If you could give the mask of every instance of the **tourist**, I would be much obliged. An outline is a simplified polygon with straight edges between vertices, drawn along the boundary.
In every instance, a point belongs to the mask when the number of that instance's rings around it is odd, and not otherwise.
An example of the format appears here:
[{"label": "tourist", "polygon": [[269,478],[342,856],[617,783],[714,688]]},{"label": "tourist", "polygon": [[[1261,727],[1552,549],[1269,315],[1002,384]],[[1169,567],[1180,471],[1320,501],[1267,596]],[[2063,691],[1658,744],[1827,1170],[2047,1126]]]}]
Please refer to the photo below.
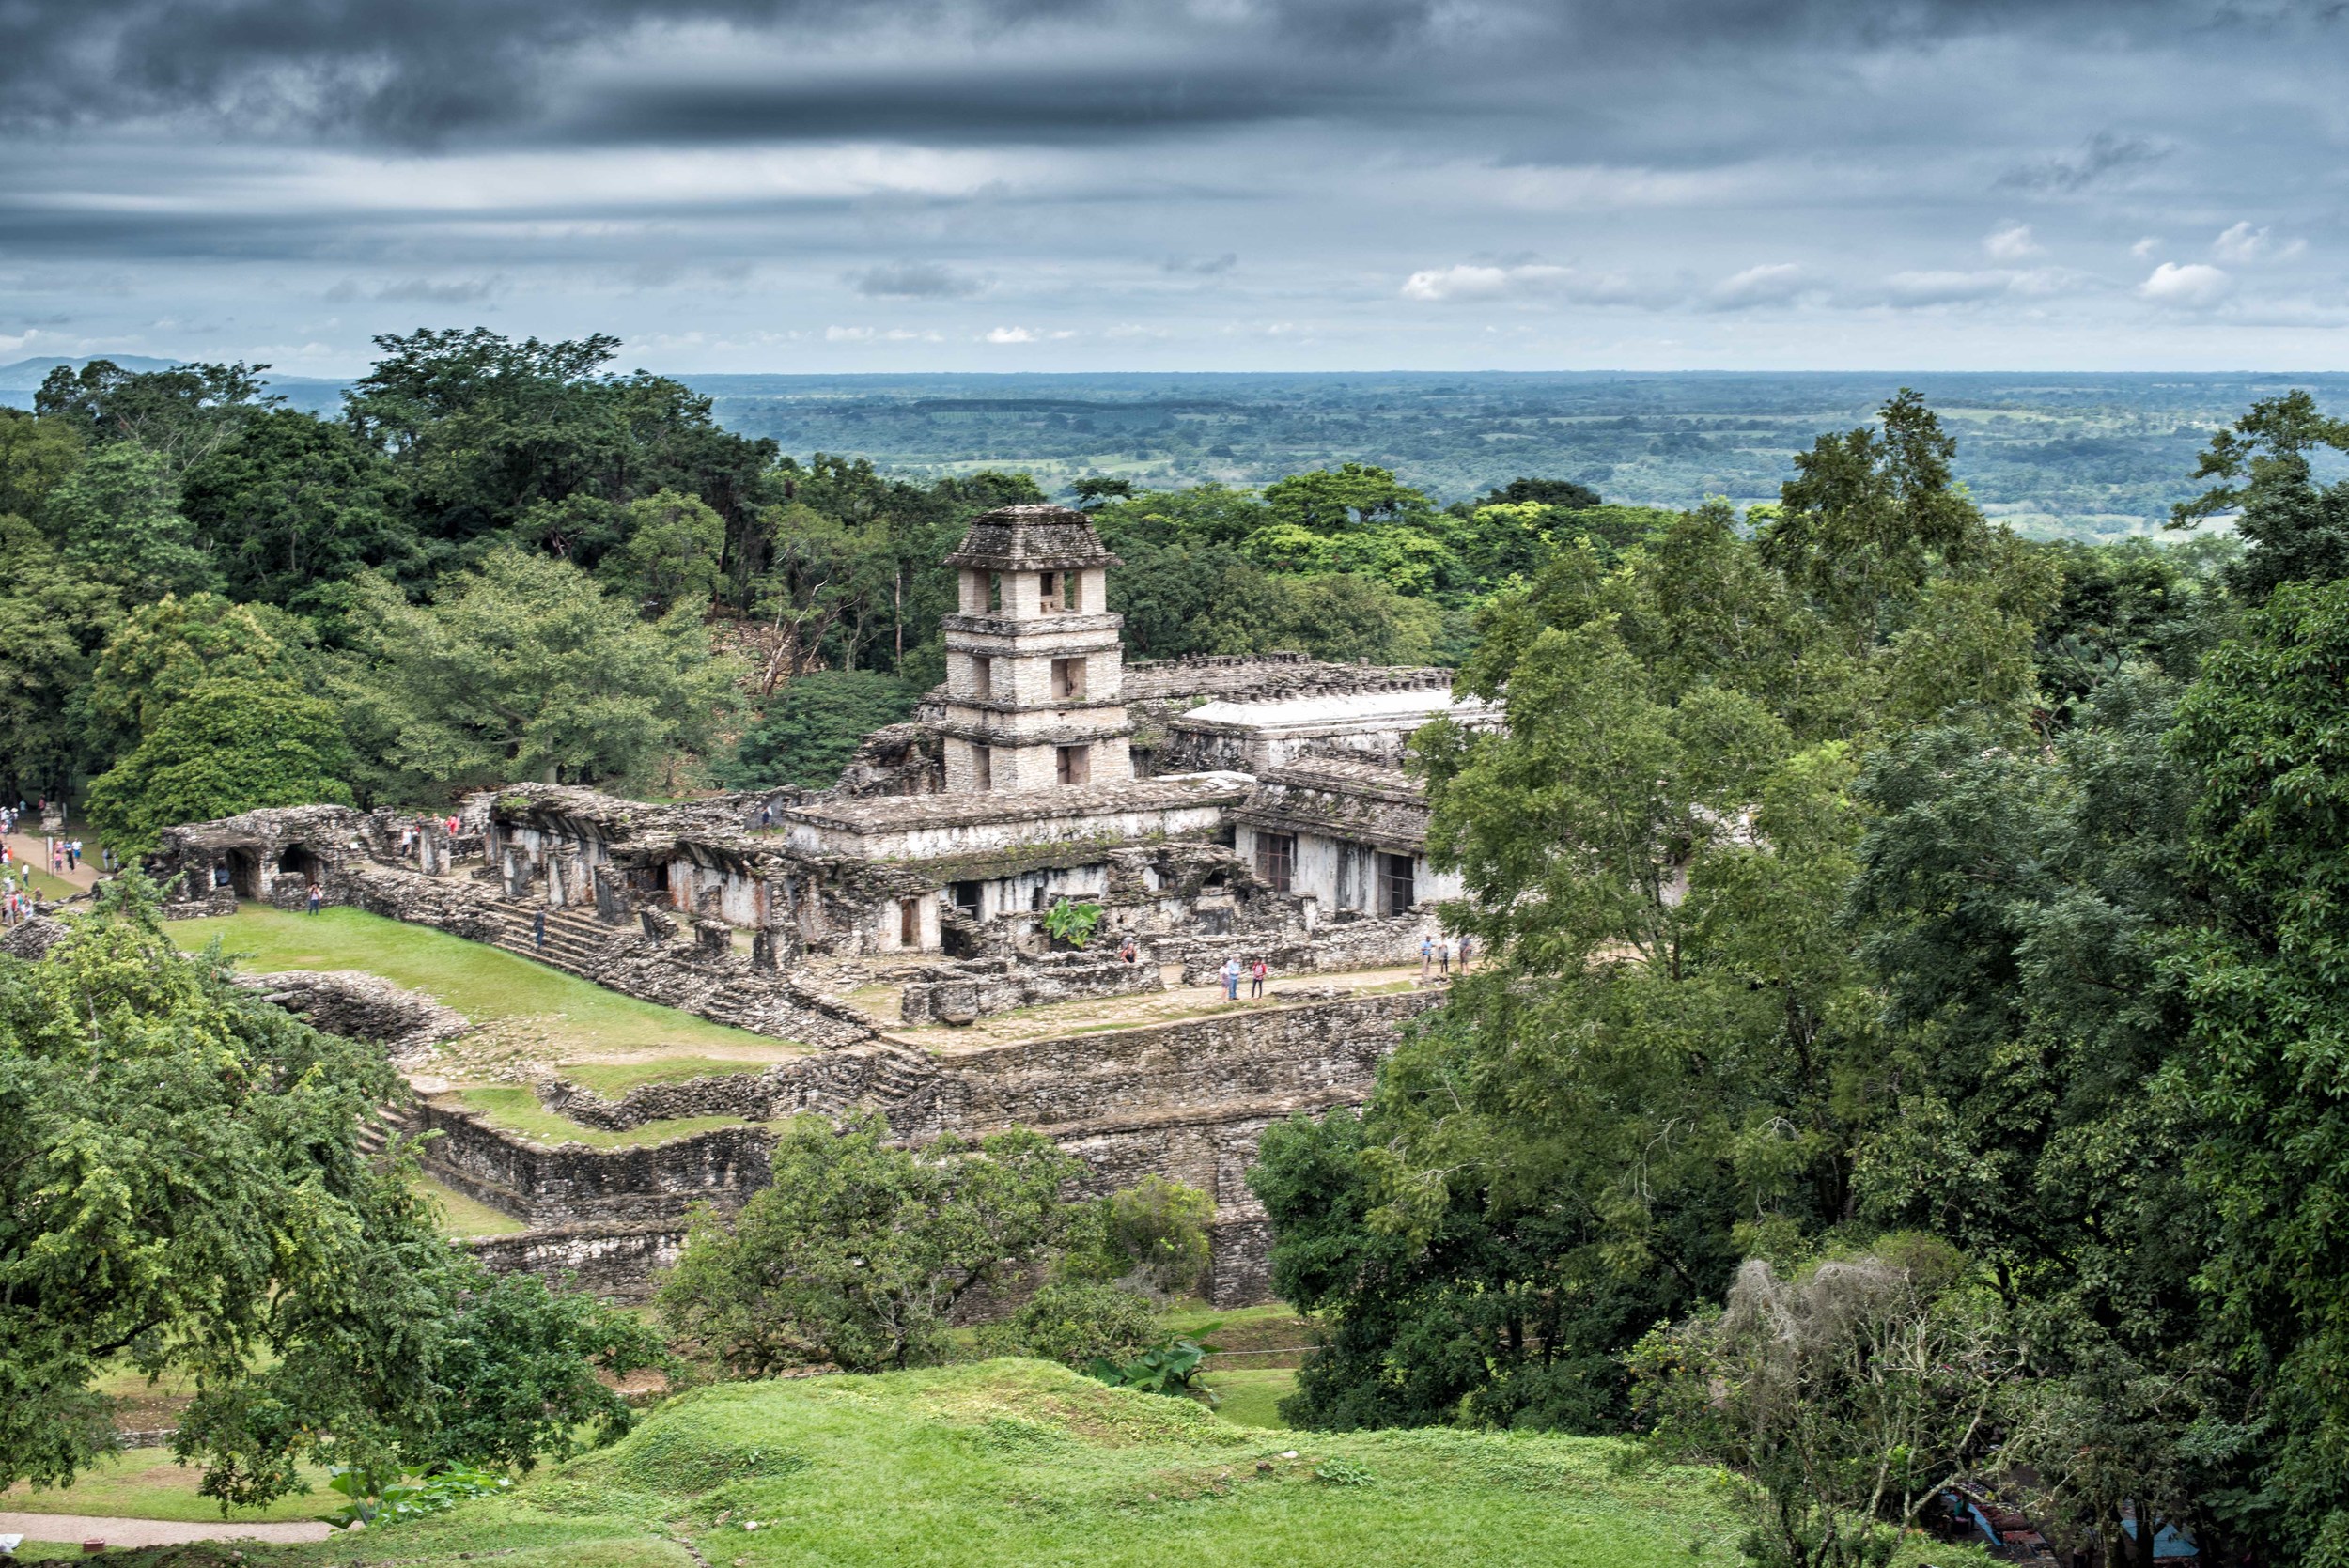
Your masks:
[{"label": "tourist", "polygon": [[322,890],[319,882],[313,881],[307,885],[305,901],[306,912],[312,915],[318,914],[322,907]]},{"label": "tourist", "polygon": [[1452,952],[1450,941],[1447,939],[1438,944],[1437,955],[1440,977],[1450,979]]},{"label": "tourist", "polygon": [[1252,964],[1250,971],[1252,999],[1261,998],[1264,993],[1264,989],[1268,973],[1268,966],[1263,958],[1259,957]]},{"label": "tourist", "polygon": [[1457,955],[1460,973],[1464,974],[1468,972],[1470,961],[1472,938],[1465,934],[1459,940]]},{"label": "tourist", "polygon": [[534,912],[532,931],[535,948],[542,953],[546,943],[546,914],[542,908]]},{"label": "tourist", "polygon": [[1421,979],[1424,981],[1430,977],[1434,947],[1433,936],[1423,935],[1421,950]]},{"label": "tourist", "polygon": [[1238,1001],[1238,986],[1242,970],[1241,962],[1235,955],[1227,958],[1220,972],[1225,988],[1227,1001]]},{"label": "tourist", "polygon": [[1134,938],[1129,934],[1123,939],[1118,953],[1120,960],[1129,965],[1138,962],[1138,945]]},{"label": "tourist", "polygon": [[68,873],[78,873],[78,862],[82,848],[80,840],[68,840],[66,847]]}]

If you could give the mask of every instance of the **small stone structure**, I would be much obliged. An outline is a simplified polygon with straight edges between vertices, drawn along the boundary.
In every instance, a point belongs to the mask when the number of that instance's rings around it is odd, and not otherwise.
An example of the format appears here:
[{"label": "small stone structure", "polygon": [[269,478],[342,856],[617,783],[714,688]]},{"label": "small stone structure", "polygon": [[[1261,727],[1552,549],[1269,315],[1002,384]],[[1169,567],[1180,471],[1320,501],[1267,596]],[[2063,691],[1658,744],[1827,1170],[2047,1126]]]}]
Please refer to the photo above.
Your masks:
[{"label": "small stone structure", "polygon": [[[1267,1124],[1365,1098],[1378,1060],[1435,992],[1353,993],[1295,977],[1410,963],[1460,884],[1426,859],[1426,804],[1401,765],[1410,733],[1435,718],[1489,726],[1492,714],[1452,694],[1449,672],[1326,664],[1293,655],[1126,664],[1105,585],[1116,563],[1081,512],[1016,505],[979,517],[955,554],[960,603],[944,621],[948,680],[905,722],[870,736],[833,789],[751,791],[661,806],[563,784],[518,784],[467,800],[451,824],[330,805],[269,810],[166,831],[153,868],[175,880],[173,915],[227,912],[244,899],[299,908],[311,896],[517,950],[628,994],[814,1048],[762,1070],[646,1086],[614,1102],[556,1079],[539,1086],[548,1107],[586,1126],[620,1130],[676,1117],[731,1117],[738,1124],[635,1148],[542,1147],[440,1099],[423,1106],[424,1158],[440,1177],[533,1227],[479,1245],[498,1265],[575,1272],[600,1290],[641,1296],[649,1271],[672,1256],[692,1204],[736,1205],[766,1181],[776,1117],[871,1107],[906,1141],[1033,1126],[1081,1157],[1102,1190],[1159,1172],[1214,1194],[1216,1300],[1230,1305],[1264,1295],[1266,1234],[1243,1174]],[[933,1051],[889,1032],[1209,982],[1230,957],[1267,960],[1284,983],[1257,1009],[1008,1045]],[[339,975],[272,976],[250,983],[323,1026],[412,1050],[446,1025],[389,987]],[[858,964],[901,987],[897,1022],[848,1005],[814,979]],[[1046,916],[1063,900],[1099,910],[1085,952],[1054,941]]]}]

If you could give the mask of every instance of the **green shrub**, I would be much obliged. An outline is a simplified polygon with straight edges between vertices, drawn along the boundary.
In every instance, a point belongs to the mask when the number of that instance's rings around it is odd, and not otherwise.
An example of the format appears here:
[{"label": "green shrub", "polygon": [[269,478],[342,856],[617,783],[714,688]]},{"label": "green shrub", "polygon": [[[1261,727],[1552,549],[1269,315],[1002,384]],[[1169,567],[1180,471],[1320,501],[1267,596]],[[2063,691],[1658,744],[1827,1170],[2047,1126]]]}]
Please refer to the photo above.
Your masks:
[{"label": "green shrub", "polygon": [[1085,1280],[1066,1280],[1048,1284],[1030,1297],[1010,1319],[981,1331],[981,1343],[988,1355],[1026,1355],[1081,1370],[1096,1359],[1127,1361],[1161,1338],[1157,1311],[1143,1297],[1108,1283]]}]

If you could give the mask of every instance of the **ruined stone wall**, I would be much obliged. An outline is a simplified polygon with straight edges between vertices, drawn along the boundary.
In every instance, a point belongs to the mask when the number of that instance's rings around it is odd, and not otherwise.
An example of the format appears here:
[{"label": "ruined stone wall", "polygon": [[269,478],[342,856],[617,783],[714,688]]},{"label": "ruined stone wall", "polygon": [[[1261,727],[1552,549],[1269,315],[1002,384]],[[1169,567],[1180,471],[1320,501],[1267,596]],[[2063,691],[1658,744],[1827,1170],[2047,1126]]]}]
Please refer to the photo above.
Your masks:
[{"label": "ruined stone wall", "polygon": [[266,973],[238,972],[233,981],[325,1032],[382,1045],[395,1060],[428,1049],[432,1046],[468,1032],[473,1024],[462,1015],[420,992],[407,990],[362,970],[290,970]]},{"label": "ruined stone wall", "polygon": [[700,1202],[733,1208],[769,1181],[772,1135],[750,1126],[717,1128],[649,1146],[601,1150],[575,1143],[549,1148],[503,1133],[466,1110],[426,1101],[415,1111],[419,1131],[438,1134],[421,1146],[423,1164],[429,1172],[479,1201],[541,1227],[675,1219]]},{"label": "ruined stone wall", "polygon": [[1417,964],[1422,938],[1439,931],[1434,908],[1424,907],[1399,916],[1352,919],[1322,919],[1312,931],[1250,932],[1167,939],[1159,943],[1158,955],[1164,962],[1181,962],[1185,985],[1213,984],[1225,958],[1237,956],[1245,964],[1263,956],[1276,977]]},{"label": "ruined stone wall", "polygon": [[1061,1001],[1137,994],[1161,988],[1156,962],[1125,963],[1112,951],[979,960],[931,969],[903,987],[900,1017],[908,1026],[938,1021],[959,1024],[1025,1007]]},{"label": "ruined stone wall", "polygon": [[483,1264],[497,1273],[532,1273],[554,1281],[568,1280],[573,1286],[613,1300],[638,1306],[650,1299],[658,1272],[674,1265],[686,1238],[686,1228],[671,1221],[573,1225],[508,1235],[474,1239],[466,1244]]},{"label": "ruined stone wall", "polygon": [[[1410,992],[1243,1012],[1072,1039],[1041,1041],[928,1057],[883,1045],[775,1064],[763,1072],[644,1086],[615,1103],[561,1084],[544,1091],[549,1106],[590,1125],[628,1127],[668,1117],[721,1114],[765,1121],[804,1110],[834,1114],[860,1103],[882,1111],[894,1137],[910,1141],[1031,1126],[1086,1162],[1088,1188],[1106,1193],[1158,1172],[1214,1195],[1216,1304],[1229,1306],[1265,1298],[1267,1230],[1244,1177],[1265,1126],[1292,1113],[1361,1103],[1401,1025],[1440,1001],[1437,993]],[[461,1190],[538,1225],[649,1223],[677,1216],[696,1200],[734,1207],[767,1180],[771,1136],[760,1127],[727,1128],[639,1150],[539,1149],[505,1137],[465,1113],[429,1107],[428,1124],[449,1134],[425,1146],[428,1167]]]}]

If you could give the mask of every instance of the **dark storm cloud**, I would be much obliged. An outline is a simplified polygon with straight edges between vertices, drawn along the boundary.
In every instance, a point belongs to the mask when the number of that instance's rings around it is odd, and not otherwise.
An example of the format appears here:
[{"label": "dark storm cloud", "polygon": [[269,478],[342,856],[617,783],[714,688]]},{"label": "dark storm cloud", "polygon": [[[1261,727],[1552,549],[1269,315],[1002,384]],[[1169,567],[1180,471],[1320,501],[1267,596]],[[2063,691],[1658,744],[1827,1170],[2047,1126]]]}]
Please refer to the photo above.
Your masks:
[{"label": "dark storm cloud", "polygon": [[[0,8],[0,118],[21,126],[88,124],[127,116],[195,116],[257,135],[298,128],[411,146],[554,128],[578,140],[926,135],[962,126],[1018,138],[1249,121],[1305,114],[1403,114],[1456,93],[1529,87],[1626,60],[1688,58],[1717,50],[1895,48],[2019,27],[2054,36],[2116,27],[2136,35],[2220,23],[2212,0],[1913,0],[1866,6],[1842,0],[1270,0],[1202,17],[1138,0],[41,0]],[[876,42],[867,70],[813,70],[773,87],[617,82],[582,102],[564,66],[577,53],[698,26],[822,51],[861,37]],[[931,39],[972,39],[964,70],[907,63]],[[1094,44],[1082,65],[1053,57],[1052,41],[1082,37]],[[2281,18],[2324,8],[2282,4],[2258,14]]]}]

